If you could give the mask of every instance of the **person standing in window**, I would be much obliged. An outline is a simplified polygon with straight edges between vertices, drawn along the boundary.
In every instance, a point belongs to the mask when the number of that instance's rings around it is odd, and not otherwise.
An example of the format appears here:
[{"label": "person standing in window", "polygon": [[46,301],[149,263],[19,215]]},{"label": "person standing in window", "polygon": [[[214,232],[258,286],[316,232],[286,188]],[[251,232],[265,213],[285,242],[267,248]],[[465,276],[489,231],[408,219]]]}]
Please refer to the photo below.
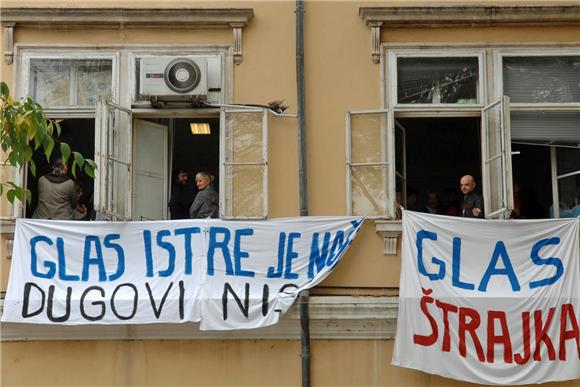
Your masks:
[{"label": "person standing in window", "polygon": [[461,209],[460,216],[470,218],[483,218],[483,199],[481,195],[475,191],[476,183],[474,178],[470,175],[464,175],[460,180],[460,188],[464,196]]},{"label": "person standing in window", "polygon": [[189,182],[189,174],[187,170],[183,168],[179,168],[172,188],[170,201],[169,203],[171,219],[189,219],[189,209],[193,201],[194,191],[193,186]]},{"label": "person standing in window", "polygon": [[61,159],[57,159],[52,166],[52,172],[42,176],[38,182],[38,205],[33,214],[33,219],[72,220],[77,198],[77,190],[75,182],[67,176],[68,170],[67,164],[63,163]]},{"label": "person standing in window", "polygon": [[213,218],[218,218],[218,195],[216,191],[213,187],[213,176],[204,171],[197,173],[195,178],[197,187],[199,191],[195,197],[189,211],[190,218],[196,219]]},{"label": "person standing in window", "polygon": [[425,207],[424,208],[424,212],[432,214],[441,214],[441,210],[439,204],[439,195],[436,191],[430,190],[428,191],[427,192],[427,203]]}]

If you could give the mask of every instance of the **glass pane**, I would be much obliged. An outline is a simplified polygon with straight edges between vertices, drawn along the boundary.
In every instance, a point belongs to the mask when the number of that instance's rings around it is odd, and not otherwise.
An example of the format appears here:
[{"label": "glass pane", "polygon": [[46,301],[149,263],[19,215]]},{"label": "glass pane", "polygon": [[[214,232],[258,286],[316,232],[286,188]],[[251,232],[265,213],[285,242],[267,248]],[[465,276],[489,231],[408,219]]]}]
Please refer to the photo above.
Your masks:
[{"label": "glass pane", "polygon": [[397,62],[398,98],[398,103],[407,104],[439,104],[443,103],[472,104],[478,102],[478,58],[472,57],[470,58],[398,58]]},{"label": "glass pane", "polygon": [[352,167],[351,172],[352,200],[352,209],[353,215],[378,216],[384,216],[386,213],[386,199],[387,191],[386,187],[387,175],[387,166],[364,166]]},{"label": "glass pane", "polygon": [[83,60],[61,59],[32,59],[30,64],[29,95],[45,108],[60,106],[94,106],[96,101],[99,96],[110,100],[112,96],[112,61],[104,59],[89,59]]},{"label": "glass pane", "polygon": [[580,112],[511,112],[511,133],[512,139],[516,140],[580,144]]},{"label": "glass pane", "polygon": [[226,148],[225,161],[231,163],[249,163],[263,162],[263,111],[256,112],[227,112],[225,116],[225,124]]},{"label": "glass pane", "polygon": [[557,172],[558,176],[574,172],[580,172],[580,148],[570,148],[559,147],[557,150]]},{"label": "glass pane", "polygon": [[[135,135],[134,140],[133,168],[135,181],[133,183],[133,207],[132,218],[135,220],[160,220],[164,218],[164,211],[167,206],[167,201],[164,196],[165,188],[164,182],[165,174],[167,170],[165,157],[165,153],[161,148],[165,143],[166,127],[161,125],[141,120],[134,120],[133,126]],[[143,195],[144,191],[148,194]]]},{"label": "glass pane", "polygon": [[488,167],[488,171],[490,179],[489,186],[489,205],[490,207],[488,213],[492,213],[501,209],[505,207],[503,201],[503,190],[502,167],[502,160],[503,159],[499,158],[489,162]]},{"label": "glass pane", "polygon": [[574,102],[580,102],[580,56],[563,56],[559,57],[503,57],[503,66],[504,95],[510,96],[512,103],[542,103],[553,102],[557,103]]},{"label": "glass pane", "polygon": [[134,196],[134,212],[132,215],[133,220],[141,221],[142,220],[162,220],[164,217],[164,208],[166,204],[164,198],[164,192],[165,188],[163,183],[163,178],[148,175],[137,172],[135,174],[134,191],[140,193],[147,193]]},{"label": "glass pane", "polygon": [[29,83],[29,96],[31,97],[43,107],[52,106],[63,106],[70,105],[71,71],[71,66],[69,61],[57,60],[40,60],[31,60]]},{"label": "glass pane", "polygon": [[386,161],[386,142],[384,141],[386,129],[386,113],[368,113],[364,114],[351,114],[351,163],[373,163]]},{"label": "glass pane", "polygon": [[112,100],[112,67],[110,61],[94,60],[85,60],[78,66],[77,77],[77,98],[76,105],[83,106],[93,106],[99,97],[102,97],[106,100]]},{"label": "glass pane", "polygon": [[225,181],[227,182],[224,193],[225,201],[225,215],[228,217],[252,217],[261,218],[265,216],[264,201],[265,188],[263,182],[264,166],[244,166],[238,165],[234,166],[230,165],[225,167]]}]

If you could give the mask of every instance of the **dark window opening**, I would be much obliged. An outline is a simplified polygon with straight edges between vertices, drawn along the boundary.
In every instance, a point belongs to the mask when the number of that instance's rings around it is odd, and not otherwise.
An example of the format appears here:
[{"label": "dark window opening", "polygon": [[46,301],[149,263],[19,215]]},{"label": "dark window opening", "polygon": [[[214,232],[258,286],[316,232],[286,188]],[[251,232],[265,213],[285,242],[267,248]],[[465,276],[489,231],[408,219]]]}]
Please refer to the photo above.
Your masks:
[{"label": "dark window opening", "polygon": [[[467,174],[473,175],[477,183],[476,191],[481,192],[481,170],[480,117],[454,117],[452,118],[400,118],[396,119],[398,125],[396,131],[396,143],[398,148],[402,148],[403,144],[401,137],[404,131],[406,174],[406,208],[410,210],[428,212],[427,206],[436,207],[437,213],[445,215],[459,215],[461,193],[459,187],[459,181],[461,177]],[[397,171],[402,171],[403,157],[397,157]],[[402,195],[402,187],[397,186],[398,195]],[[397,155],[402,154],[402,149],[397,149]],[[435,203],[434,196],[438,197]]]},{"label": "dark window opening", "polygon": [[[94,159],[95,119],[66,119],[59,122],[62,129],[58,141],[67,143],[70,147],[72,151],[80,152],[85,158]],[[31,218],[38,204],[38,181],[41,176],[51,172],[51,162],[61,156],[59,143],[56,143],[49,162],[41,149],[34,152],[33,159],[36,165],[36,176],[32,175],[28,169],[27,178],[27,188],[31,191],[32,199],[31,203],[27,203],[26,210],[26,217]],[[92,199],[94,188],[94,180],[78,169],[75,180],[82,189],[83,195],[82,199],[87,209],[88,215],[93,210]],[[73,178],[71,169],[73,157],[71,156],[68,163],[69,169],[69,176]]]},{"label": "dark window opening", "polygon": [[[143,136],[134,138],[133,171],[133,210],[132,219],[137,220],[176,219],[189,218],[189,207],[198,191],[195,182],[195,177],[198,172],[207,172],[213,179],[213,188],[219,193],[219,118],[215,117],[202,118],[156,119],[146,119],[146,121],[156,124],[165,130],[146,129],[137,119],[134,123],[135,136]],[[188,181],[182,185],[177,184],[178,175],[180,170],[185,170],[188,175]],[[201,129],[192,124],[207,124],[204,129],[209,128],[210,134],[195,134]],[[163,186],[164,175],[167,179],[167,186]],[[162,144],[167,141],[167,150]],[[167,136],[167,140],[163,141],[163,136]]]},{"label": "dark window opening", "polygon": [[550,156],[550,148],[546,146],[537,146],[512,143],[512,152],[520,152],[512,157],[514,200],[514,206],[518,213],[514,217],[526,219],[536,219],[548,217],[549,211],[552,201],[551,171]]}]

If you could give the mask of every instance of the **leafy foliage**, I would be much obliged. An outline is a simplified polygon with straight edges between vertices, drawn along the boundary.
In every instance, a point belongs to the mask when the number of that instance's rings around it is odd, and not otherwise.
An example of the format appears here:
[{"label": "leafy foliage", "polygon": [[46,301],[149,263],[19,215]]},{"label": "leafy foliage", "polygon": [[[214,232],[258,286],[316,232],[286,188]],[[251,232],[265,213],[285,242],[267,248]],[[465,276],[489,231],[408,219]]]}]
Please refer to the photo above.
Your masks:
[{"label": "leafy foliage", "polygon": [[[19,168],[27,166],[32,174],[36,177],[36,167],[33,157],[34,151],[41,150],[49,163],[56,144],[62,156],[62,162],[67,163],[72,154],[72,165],[70,169],[75,179],[78,170],[84,171],[87,175],[94,178],[96,163],[90,159],[86,159],[78,152],[72,152],[70,147],[67,143],[57,140],[61,132],[61,128],[58,121],[47,119],[41,106],[30,98],[19,101],[14,100],[10,95],[9,89],[6,83],[0,82],[0,146],[4,157],[3,164]],[[8,200],[12,203],[17,199],[23,202],[31,200],[31,192],[13,182],[0,182],[0,196],[5,192]]]}]

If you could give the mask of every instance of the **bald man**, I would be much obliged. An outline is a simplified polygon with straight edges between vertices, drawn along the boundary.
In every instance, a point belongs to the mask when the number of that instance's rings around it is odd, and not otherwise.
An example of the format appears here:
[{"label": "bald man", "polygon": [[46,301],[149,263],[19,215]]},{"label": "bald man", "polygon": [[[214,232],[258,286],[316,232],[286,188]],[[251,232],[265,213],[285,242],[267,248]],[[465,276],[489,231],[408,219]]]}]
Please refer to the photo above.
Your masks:
[{"label": "bald man", "polygon": [[462,205],[460,214],[462,217],[473,218],[483,218],[483,199],[481,195],[475,191],[476,183],[474,178],[470,175],[464,175],[460,180],[460,188],[464,196],[463,197]]}]

